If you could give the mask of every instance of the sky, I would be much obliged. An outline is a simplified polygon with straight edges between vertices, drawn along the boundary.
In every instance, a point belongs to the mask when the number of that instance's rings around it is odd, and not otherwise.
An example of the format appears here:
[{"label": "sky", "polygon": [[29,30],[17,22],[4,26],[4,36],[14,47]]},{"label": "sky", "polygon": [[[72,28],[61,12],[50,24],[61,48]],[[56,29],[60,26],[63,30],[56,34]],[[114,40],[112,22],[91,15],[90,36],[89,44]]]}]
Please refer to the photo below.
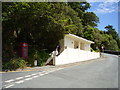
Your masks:
[{"label": "sky", "polygon": [[118,33],[118,9],[120,11],[118,8],[118,4],[119,0],[96,0],[98,1],[94,0],[86,0],[90,3],[91,7],[88,11],[94,12],[99,18],[98,28],[97,26],[97,28],[101,30],[104,30],[105,32],[105,26],[110,25],[114,26],[112,27],[115,28]]}]

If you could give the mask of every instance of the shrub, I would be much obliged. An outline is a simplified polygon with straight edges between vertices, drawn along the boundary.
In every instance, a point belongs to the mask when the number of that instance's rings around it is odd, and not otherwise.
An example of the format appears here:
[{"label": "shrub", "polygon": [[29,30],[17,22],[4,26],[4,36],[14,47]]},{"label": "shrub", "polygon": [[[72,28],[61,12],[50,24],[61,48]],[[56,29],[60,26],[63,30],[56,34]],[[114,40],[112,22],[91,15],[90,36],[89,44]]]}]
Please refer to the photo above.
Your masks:
[{"label": "shrub", "polygon": [[38,66],[40,66],[44,65],[44,64],[47,60],[49,57],[49,53],[48,53],[44,50],[43,50],[39,53]]},{"label": "shrub", "polygon": [[91,52],[95,52],[94,49],[90,48]]},{"label": "shrub", "polygon": [[7,70],[5,69],[10,70],[15,70],[19,68],[22,69],[25,67],[26,67],[26,63],[25,60],[24,60],[21,58],[15,58],[13,59],[12,59],[3,65],[3,69]]},{"label": "shrub", "polygon": [[48,53],[44,50],[39,51],[37,50],[33,50],[32,54],[29,55],[28,62],[31,66],[34,66],[34,61],[37,60],[37,66],[43,66],[43,65],[47,60],[49,57],[49,53]]},{"label": "shrub", "polygon": [[91,52],[100,52],[100,50],[98,49],[94,50],[93,48],[90,48]]},{"label": "shrub", "polygon": [[34,66],[34,61],[39,59],[39,52],[37,50],[31,49],[31,51],[30,49],[31,53],[29,53],[28,60],[28,64],[30,64],[30,66]]}]

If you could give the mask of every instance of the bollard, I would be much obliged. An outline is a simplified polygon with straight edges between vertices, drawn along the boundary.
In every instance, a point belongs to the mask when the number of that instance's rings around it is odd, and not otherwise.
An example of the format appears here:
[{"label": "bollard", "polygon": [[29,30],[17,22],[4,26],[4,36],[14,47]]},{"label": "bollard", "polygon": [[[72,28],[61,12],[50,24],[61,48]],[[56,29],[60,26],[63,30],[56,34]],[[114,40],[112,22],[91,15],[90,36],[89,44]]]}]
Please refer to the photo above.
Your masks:
[{"label": "bollard", "polygon": [[34,61],[34,66],[37,66],[37,60]]}]

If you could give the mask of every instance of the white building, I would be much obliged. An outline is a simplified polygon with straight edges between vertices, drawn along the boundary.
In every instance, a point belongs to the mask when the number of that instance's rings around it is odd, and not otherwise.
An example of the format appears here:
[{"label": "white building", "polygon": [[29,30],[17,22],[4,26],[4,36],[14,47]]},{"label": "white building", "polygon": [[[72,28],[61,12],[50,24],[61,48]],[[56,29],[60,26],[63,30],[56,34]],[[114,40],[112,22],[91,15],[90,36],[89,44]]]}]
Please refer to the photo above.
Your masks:
[{"label": "white building", "polygon": [[53,65],[59,65],[73,63],[83,61],[94,59],[98,58],[100,57],[100,53],[98,52],[91,52],[90,48],[91,44],[95,43],[93,42],[88,40],[77,36],[72,34],[66,34],[64,38],[65,39],[60,40],[61,51],[60,55],[56,56],[57,55],[54,55],[50,58],[48,59],[47,63],[51,61],[53,57]]},{"label": "white building", "polygon": [[61,53],[60,55],[55,57],[54,61],[54,65],[68,64],[71,63],[83,61],[94,59],[98,58],[100,57],[100,53],[95,52],[91,52],[90,48],[91,44],[95,43],[93,42],[88,40],[77,36],[72,34],[66,34],[63,40],[60,41],[60,44],[62,48],[61,49]]}]

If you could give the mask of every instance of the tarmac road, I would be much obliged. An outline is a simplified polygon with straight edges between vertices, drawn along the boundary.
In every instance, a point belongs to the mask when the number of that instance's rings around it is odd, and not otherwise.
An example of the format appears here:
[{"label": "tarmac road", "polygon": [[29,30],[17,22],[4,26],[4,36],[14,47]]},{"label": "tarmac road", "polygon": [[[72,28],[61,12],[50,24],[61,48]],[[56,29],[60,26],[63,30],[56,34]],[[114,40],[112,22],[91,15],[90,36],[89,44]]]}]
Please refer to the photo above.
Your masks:
[{"label": "tarmac road", "polygon": [[102,58],[90,61],[76,65],[65,67],[60,67],[54,68],[54,66],[51,70],[43,71],[38,70],[36,71],[18,72],[14,72],[5,73],[1,74],[3,75],[3,88],[118,88],[118,56],[114,55],[104,54]]}]

